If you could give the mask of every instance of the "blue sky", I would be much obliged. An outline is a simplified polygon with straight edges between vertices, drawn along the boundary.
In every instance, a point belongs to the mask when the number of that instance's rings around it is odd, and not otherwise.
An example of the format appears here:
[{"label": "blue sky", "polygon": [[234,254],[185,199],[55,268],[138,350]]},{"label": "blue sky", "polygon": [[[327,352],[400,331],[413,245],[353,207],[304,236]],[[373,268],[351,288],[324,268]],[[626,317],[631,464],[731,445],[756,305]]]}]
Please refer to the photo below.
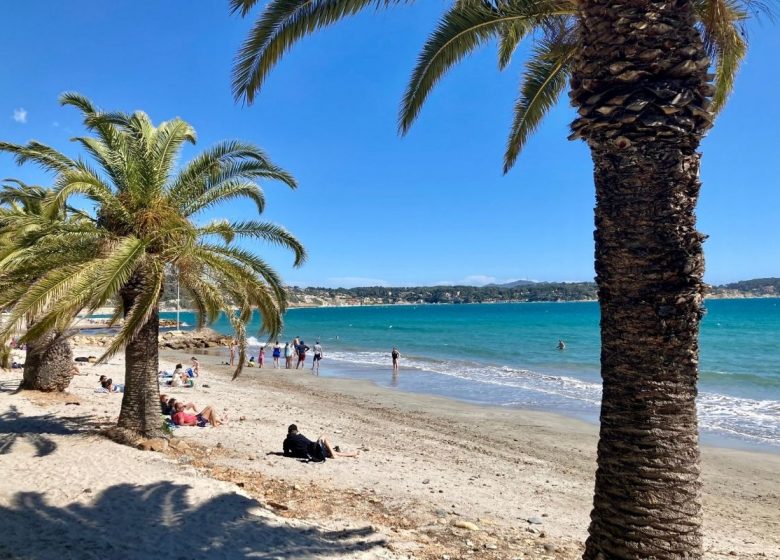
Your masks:
[{"label": "blue sky", "polygon": [[[263,245],[248,245],[269,260],[290,284],[306,286],[405,285],[519,280],[579,281],[593,279],[593,204],[592,166],[585,144],[565,140],[574,113],[565,101],[551,113],[508,176],[501,175],[501,162],[524,53],[521,48],[509,70],[497,71],[495,46],[487,46],[452,71],[435,90],[407,138],[396,135],[397,107],[418,51],[447,2],[428,2],[355,17],[300,43],[273,72],[257,102],[249,108],[234,104],[230,89],[231,60],[252,22],[228,14],[227,1],[190,2],[181,0],[163,2],[118,0],[2,4],[1,9],[7,55],[0,69],[0,140],[19,142],[36,139],[72,154],[79,153],[68,138],[83,133],[77,111],[57,105],[62,91],[79,91],[107,110],[145,110],[156,122],[179,116],[192,123],[199,135],[198,145],[185,151],[185,159],[220,139],[244,139],[258,144],[299,179],[300,188],[294,192],[279,184],[264,184],[268,202],[264,218],[284,225],[300,238],[311,256],[303,268],[293,269],[291,255]],[[731,100],[703,144],[702,195],[698,209],[699,229],[710,236],[706,243],[707,279],[711,284],[780,274],[780,172],[777,136],[780,35],[769,20],[750,27],[751,48]],[[0,175],[50,185],[50,179],[32,167],[17,168],[9,156],[0,155]],[[252,218],[246,203],[221,206],[212,216]]]}]

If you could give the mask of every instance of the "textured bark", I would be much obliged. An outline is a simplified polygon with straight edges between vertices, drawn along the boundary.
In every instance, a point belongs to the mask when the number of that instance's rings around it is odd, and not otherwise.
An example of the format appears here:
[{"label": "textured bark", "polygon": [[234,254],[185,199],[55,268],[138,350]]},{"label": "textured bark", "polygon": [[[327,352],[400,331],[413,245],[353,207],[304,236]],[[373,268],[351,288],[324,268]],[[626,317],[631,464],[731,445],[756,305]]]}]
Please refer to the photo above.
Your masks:
[{"label": "textured bark", "polygon": [[[125,389],[117,426],[146,437],[158,437],[163,435],[159,404],[159,387],[158,380],[159,362],[158,349],[159,313],[156,309],[133,340],[129,341],[125,349]],[[125,310],[129,310],[135,301],[143,280],[142,273],[136,273],[121,293]]]},{"label": "textured bark", "polygon": [[22,382],[19,388],[23,389],[50,392],[57,391],[62,392],[67,388],[72,379],[73,353],[67,338],[62,335],[52,331],[37,340],[28,342]]},{"label": "textured bark", "polygon": [[595,168],[596,200],[596,269],[601,311],[601,367],[604,387],[594,504],[584,558],[588,560],[625,559],[693,559],[702,557],[698,432],[695,403],[704,265],[701,243],[704,237],[696,231],[694,211],[700,189],[698,143],[711,122],[707,109],[712,91],[707,70],[709,63],[696,30],[690,3],[640,0],[616,3],[586,0],[579,4],[583,47],[572,78],[572,99],[581,116],[572,124],[573,137],[583,137],[591,147]]}]

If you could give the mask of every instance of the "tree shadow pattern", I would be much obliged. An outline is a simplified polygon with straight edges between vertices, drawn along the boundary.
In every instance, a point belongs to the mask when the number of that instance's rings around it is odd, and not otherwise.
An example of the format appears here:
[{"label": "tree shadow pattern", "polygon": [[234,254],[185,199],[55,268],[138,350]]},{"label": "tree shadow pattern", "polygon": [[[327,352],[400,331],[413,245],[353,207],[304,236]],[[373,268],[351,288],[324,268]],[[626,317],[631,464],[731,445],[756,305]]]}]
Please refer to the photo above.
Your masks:
[{"label": "tree shadow pattern", "polygon": [[75,502],[65,507],[55,507],[48,504],[43,493],[21,492],[14,496],[9,507],[0,506],[0,525],[3,534],[0,540],[0,558],[21,558],[28,560],[95,559],[128,560],[162,558],[169,560],[220,559],[310,559],[365,552],[365,558],[375,557],[371,550],[379,551],[386,541],[371,536],[375,533],[371,527],[340,531],[325,531],[309,527],[302,528],[250,513],[258,502],[237,494],[220,494],[194,508],[187,500],[188,486],[166,481],[145,485],[120,484],[109,487],[88,504]]},{"label": "tree shadow pattern", "polygon": [[11,452],[15,443],[21,439],[26,439],[36,448],[36,457],[41,457],[51,454],[56,450],[57,445],[48,435],[72,435],[82,433],[90,433],[99,427],[98,423],[88,415],[75,417],[60,417],[50,414],[34,416],[25,416],[21,414],[16,406],[11,405],[8,409],[0,413],[0,456]]}]

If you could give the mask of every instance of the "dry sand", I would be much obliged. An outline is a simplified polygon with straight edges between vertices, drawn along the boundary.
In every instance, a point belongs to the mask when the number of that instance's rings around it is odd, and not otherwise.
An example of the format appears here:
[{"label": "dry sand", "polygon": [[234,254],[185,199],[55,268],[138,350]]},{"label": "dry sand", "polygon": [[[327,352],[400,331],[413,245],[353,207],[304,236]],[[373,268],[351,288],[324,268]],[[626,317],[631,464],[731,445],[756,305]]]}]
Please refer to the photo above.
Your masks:
[{"label": "dry sand", "polygon": [[[0,527],[4,527],[0,551],[21,558],[382,558],[578,558],[586,535],[595,467],[596,427],[547,413],[472,405],[433,397],[407,394],[358,381],[314,377],[307,371],[247,369],[238,381],[230,382],[230,369],[213,356],[201,356],[202,374],[195,389],[172,389],[167,393],[228,412],[230,423],[218,428],[176,428],[174,437],[187,443],[163,454],[136,450],[105,440],[94,432],[115,422],[122,396],[94,393],[98,376],[104,373],[121,383],[124,360],[115,358],[107,365],[85,367],[63,398],[11,392],[21,373],[0,373],[0,462],[4,468],[0,487]],[[703,458],[706,551],[709,558],[780,558],[780,455],[704,447]],[[311,439],[323,434],[347,451],[360,450],[359,458],[306,463],[272,454],[280,451],[287,425],[294,422]],[[192,354],[172,353],[162,355],[161,367],[168,368]],[[97,355],[99,349],[79,348],[75,355]]]}]

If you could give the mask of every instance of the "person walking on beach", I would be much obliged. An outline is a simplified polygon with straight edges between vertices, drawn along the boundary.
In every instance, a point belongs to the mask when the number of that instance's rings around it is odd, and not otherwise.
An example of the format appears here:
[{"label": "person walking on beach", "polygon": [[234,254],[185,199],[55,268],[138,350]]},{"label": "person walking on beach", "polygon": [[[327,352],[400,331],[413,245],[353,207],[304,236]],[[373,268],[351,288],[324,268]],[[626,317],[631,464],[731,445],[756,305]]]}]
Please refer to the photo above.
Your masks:
[{"label": "person walking on beach", "polygon": [[317,376],[319,373],[320,361],[323,356],[323,350],[320,344],[319,340],[317,340],[313,348],[313,364],[311,369]]},{"label": "person walking on beach", "polygon": [[400,355],[399,351],[398,351],[397,347],[394,346],[391,353],[392,361],[392,368],[394,372],[397,372],[399,367],[398,362]]},{"label": "person walking on beach", "polygon": [[289,342],[287,342],[284,347],[285,365],[285,369],[291,369],[292,363],[293,348]]},{"label": "person walking on beach", "polygon": [[258,365],[259,368],[263,368],[264,363],[265,359],[265,352],[264,347],[261,347],[259,352]]},{"label": "person walking on beach", "polygon": [[274,345],[272,354],[273,360],[273,365],[276,370],[280,367],[279,360],[281,353],[281,348],[279,343],[277,339]]},{"label": "person walking on beach", "polygon": [[298,360],[296,364],[296,368],[294,369],[298,369],[303,365],[305,368],[305,364],[306,352],[309,348],[302,339],[299,344],[296,348]]},{"label": "person walking on beach", "polygon": [[230,366],[234,366],[236,350],[236,344],[234,340],[231,340],[230,344],[229,345],[229,364]]}]

